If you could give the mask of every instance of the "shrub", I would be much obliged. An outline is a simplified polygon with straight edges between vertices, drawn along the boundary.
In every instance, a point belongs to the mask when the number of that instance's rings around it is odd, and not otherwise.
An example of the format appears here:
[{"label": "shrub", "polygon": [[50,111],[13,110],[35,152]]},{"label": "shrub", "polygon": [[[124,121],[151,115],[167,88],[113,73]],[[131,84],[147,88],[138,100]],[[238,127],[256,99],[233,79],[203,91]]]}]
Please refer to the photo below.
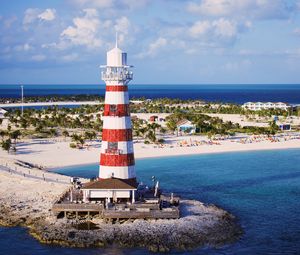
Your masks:
[{"label": "shrub", "polygon": [[75,143],[71,143],[69,144],[70,148],[76,148],[76,144]]}]

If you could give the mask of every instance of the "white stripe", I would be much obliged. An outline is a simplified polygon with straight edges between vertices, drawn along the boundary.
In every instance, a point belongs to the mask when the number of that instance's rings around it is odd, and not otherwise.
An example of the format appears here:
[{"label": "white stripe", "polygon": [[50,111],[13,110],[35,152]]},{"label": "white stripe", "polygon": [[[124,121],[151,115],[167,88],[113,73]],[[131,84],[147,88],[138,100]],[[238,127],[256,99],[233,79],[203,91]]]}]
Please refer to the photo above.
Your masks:
[{"label": "white stripe", "polygon": [[121,81],[110,81],[105,84],[108,86],[112,85],[119,86],[124,86],[128,84]]},{"label": "white stripe", "polygon": [[126,91],[107,91],[105,95],[105,104],[129,104],[129,99],[128,92]]},{"label": "white stripe", "polygon": [[103,124],[103,129],[130,129],[131,127],[131,120],[130,116],[119,117],[111,116],[102,116]]},{"label": "white stripe", "polygon": [[134,166],[115,167],[113,166],[100,166],[99,173],[99,178],[100,178],[104,179],[113,177],[118,178],[125,179],[136,178],[136,176]]},{"label": "white stripe", "polygon": [[[128,142],[123,141],[122,142],[118,142],[118,150],[120,150],[120,154],[129,154],[134,152],[133,149],[133,142],[131,141],[126,141]],[[108,142],[106,141],[102,141],[101,149],[101,153],[105,153],[105,151],[108,147]]]}]

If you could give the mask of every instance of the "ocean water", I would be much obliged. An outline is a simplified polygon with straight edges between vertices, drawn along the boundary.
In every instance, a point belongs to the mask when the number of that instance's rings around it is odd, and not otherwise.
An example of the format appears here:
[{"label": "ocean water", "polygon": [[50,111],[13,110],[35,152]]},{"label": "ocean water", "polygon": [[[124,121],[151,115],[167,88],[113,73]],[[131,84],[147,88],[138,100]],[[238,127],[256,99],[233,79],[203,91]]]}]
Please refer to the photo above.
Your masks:
[{"label": "ocean water", "polygon": [[[151,85],[130,85],[129,88],[131,98],[138,98],[142,97],[149,98],[160,98],[164,97],[186,99],[199,99],[208,101],[227,102],[241,104],[250,101],[281,101],[293,104],[300,104],[300,85],[279,84],[273,85],[261,85],[257,84],[253,85],[191,85],[187,84],[165,85]],[[77,95],[82,94],[99,95],[104,96],[105,88],[104,84],[94,85],[28,85],[24,84],[24,96],[55,95]],[[17,98],[21,96],[20,85],[0,85],[0,98],[9,97]]]},{"label": "ocean water", "polygon": [[[151,184],[151,178],[153,174],[159,179],[162,186],[166,191],[172,191],[186,198],[197,199],[207,203],[213,203],[229,211],[237,216],[245,232],[241,239],[236,243],[226,245],[217,249],[206,247],[184,252],[176,252],[171,254],[283,254],[300,254],[300,148],[290,150],[282,150],[251,152],[213,154],[159,158],[137,160],[136,169],[139,180]],[[132,255],[153,254],[143,249],[120,249],[116,248],[98,249],[74,249],[40,244],[28,235],[24,228],[0,228],[0,254],[43,254],[47,255],[62,254],[82,255],[93,254],[127,254]],[[60,169],[56,172],[85,177],[97,176],[98,168],[97,164]]]}]

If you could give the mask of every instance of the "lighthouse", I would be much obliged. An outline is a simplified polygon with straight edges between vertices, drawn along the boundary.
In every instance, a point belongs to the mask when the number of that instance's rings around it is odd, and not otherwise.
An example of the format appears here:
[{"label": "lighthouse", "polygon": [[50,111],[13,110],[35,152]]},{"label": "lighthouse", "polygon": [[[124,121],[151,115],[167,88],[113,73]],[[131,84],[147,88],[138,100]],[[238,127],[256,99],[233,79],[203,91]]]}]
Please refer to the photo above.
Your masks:
[{"label": "lighthouse", "polygon": [[101,67],[102,69],[101,76],[106,85],[105,100],[103,118],[103,123],[102,142],[100,158],[99,178],[102,179],[112,178],[125,179],[134,179],[135,181],[136,176],[134,167],[135,163],[132,136],[132,129],[129,106],[128,83],[133,79],[133,74],[130,68],[133,67],[127,64],[127,54],[118,48],[117,40],[114,48],[107,52],[107,64]]}]

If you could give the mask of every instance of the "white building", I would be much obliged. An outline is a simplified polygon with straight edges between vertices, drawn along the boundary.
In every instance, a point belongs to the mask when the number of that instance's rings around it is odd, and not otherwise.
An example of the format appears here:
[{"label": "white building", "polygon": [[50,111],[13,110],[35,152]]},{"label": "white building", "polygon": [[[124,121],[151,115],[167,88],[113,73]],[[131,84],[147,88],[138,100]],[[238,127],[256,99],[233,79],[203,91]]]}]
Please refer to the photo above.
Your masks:
[{"label": "white building", "polygon": [[289,104],[281,102],[246,102],[248,103],[243,104],[242,108],[254,111],[257,111],[267,109],[278,109],[288,111],[291,107]]},{"label": "white building", "polygon": [[7,111],[2,108],[0,108],[0,117],[1,119],[4,118],[4,115]]},{"label": "white building", "polygon": [[83,201],[86,202],[99,201],[106,205],[110,203],[119,202],[128,202],[135,203],[135,194],[138,186],[137,182],[133,179],[120,179],[111,177],[111,178],[103,179],[85,183],[81,189],[83,192]]},{"label": "white building", "polygon": [[177,131],[179,132],[183,132],[186,133],[191,134],[196,132],[196,126],[190,121],[185,119],[180,121],[176,123],[177,127]]}]

